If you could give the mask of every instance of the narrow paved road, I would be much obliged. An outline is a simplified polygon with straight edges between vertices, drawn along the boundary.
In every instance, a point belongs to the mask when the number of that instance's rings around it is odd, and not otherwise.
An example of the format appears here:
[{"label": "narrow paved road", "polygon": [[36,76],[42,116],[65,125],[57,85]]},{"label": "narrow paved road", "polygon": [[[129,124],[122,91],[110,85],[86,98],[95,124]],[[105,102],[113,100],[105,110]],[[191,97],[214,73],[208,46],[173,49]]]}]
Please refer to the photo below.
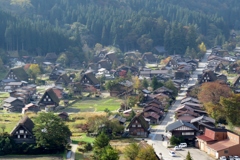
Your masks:
[{"label": "narrow paved road", "polygon": [[164,160],[181,160],[185,159],[188,150],[189,151],[190,151],[192,158],[197,160],[200,156],[202,160],[214,160],[205,153],[197,149],[193,148],[187,148],[183,151],[176,151],[177,157],[171,157],[169,154],[169,149],[165,146],[167,146],[167,141],[162,141],[162,135],[166,135],[165,129],[167,125],[173,123],[175,120],[174,114],[175,110],[180,104],[181,100],[186,96],[186,90],[191,86],[195,85],[197,81],[197,75],[201,73],[202,73],[203,70],[207,63],[207,58],[210,54],[212,50],[208,50],[201,62],[199,64],[198,68],[193,73],[187,85],[181,89],[181,90],[177,97],[175,102],[171,107],[168,112],[161,124],[157,126],[154,128],[155,132],[152,132],[149,137],[148,142],[148,143],[152,145],[154,149],[157,154],[161,153]]},{"label": "narrow paved road", "polygon": [[76,144],[71,144],[72,147],[71,150],[72,151],[71,158],[67,160],[75,160],[75,153],[77,149],[78,145]]}]

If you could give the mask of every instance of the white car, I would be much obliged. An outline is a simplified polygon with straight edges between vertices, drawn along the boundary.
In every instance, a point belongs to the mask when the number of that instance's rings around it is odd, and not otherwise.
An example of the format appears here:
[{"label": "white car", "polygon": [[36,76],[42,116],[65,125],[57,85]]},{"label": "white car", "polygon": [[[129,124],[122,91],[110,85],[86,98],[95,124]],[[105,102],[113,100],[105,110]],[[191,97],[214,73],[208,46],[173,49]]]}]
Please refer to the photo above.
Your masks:
[{"label": "white car", "polygon": [[234,157],[233,156],[229,156],[228,159],[230,160],[234,160]]},{"label": "white car", "polygon": [[226,156],[222,156],[221,155],[220,160],[227,160]]},{"label": "white car", "polygon": [[175,146],[174,149],[175,151],[180,150],[182,150],[182,147],[180,146]]},{"label": "white car", "polygon": [[176,155],[174,151],[169,151],[169,155],[172,157],[175,157]]},{"label": "white car", "polygon": [[180,143],[179,147],[184,148],[188,147],[187,146],[187,144],[185,143]]},{"label": "white car", "polygon": [[234,160],[240,160],[239,156],[234,156]]}]

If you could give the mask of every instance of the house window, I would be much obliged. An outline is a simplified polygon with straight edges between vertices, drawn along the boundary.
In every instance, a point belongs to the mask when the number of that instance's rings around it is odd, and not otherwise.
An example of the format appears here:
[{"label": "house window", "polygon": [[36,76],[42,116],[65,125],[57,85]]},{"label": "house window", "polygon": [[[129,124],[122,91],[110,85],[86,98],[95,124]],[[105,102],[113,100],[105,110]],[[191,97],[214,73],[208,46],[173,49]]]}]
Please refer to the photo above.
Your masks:
[{"label": "house window", "polygon": [[228,154],[228,150],[224,150],[224,154]]},{"label": "house window", "polygon": [[18,135],[18,140],[20,137],[20,135]]},{"label": "house window", "polygon": [[23,134],[24,132],[24,130],[20,130],[20,134]]},{"label": "house window", "polygon": [[16,131],[16,134],[18,134],[18,131]]},{"label": "house window", "polygon": [[137,135],[141,135],[141,132],[137,132]]},{"label": "house window", "polygon": [[136,127],[137,126],[133,124],[132,127]]},{"label": "house window", "polygon": [[51,101],[51,99],[48,99],[48,101]]},{"label": "house window", "polygon": [[194,135],[194,132],[182,132],[182,135]]},{"label": "house window", "polygon": [[27,131],[24,132],[27,134]]},{"label": "house window", "polygon": [[45,97],[48,98],[48,95]]},{"label": "house window", "polygon": [[141,127],[141,124],[138,124],[138,127]]},{"label": "house window", "polygon": [[46,99],[43,100],[46,101]]},{"label": "house window", "polygon": [[86,82],[89,83],[89,81]]},{"label": "house window", "polygon": [[26,135],[24,135],[24,138],[26,138]]}]

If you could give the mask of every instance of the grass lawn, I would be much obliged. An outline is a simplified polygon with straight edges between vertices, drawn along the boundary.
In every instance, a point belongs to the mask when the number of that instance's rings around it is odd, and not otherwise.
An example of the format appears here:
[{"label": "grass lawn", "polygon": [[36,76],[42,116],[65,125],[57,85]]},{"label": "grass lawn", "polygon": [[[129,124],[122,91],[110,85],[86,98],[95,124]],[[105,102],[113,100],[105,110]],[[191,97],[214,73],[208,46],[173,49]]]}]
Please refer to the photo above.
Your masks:
[{"label": "grass lawn", "polygon": [[95,98],[87,100],[80,100],[76,101],[76,102],[65,109],[64,111],[71,112],[92,112],[103,111],[107,108],[111,111],[115,111],[119,109],[120,106],[123,101],[120,99],[110,97],[108,98]]},{"label": "grass lawn", "polygon": [[74,144],[78,144],[78,142],[82,141],[90,143],[93,143],[95,139],[94,137],[89,137],[85,135],[87,134],[83,133],[79,133],[77,136],[77,134],[73,134],[72,138],[71,136],[72,141]]},{"label": "grass lawn", "polygon": [[2,113],[0,119],[0,126],[3,125],[5,125],[6,128],[5,129],[6,132],[10,133],[15,126],[16,126],[17,122],[21,119],[22,115],[20,114],[10,113],[12,114],[6,113]]},{"label": "grass lawn", "polygon": [[0,105],[2,106],[4,100],[9,97],[9,93],[7,92],[4,92],[0,93]]},{"label": "grass lawn", "polygon": [[[5,129],[6,132],[10,133],[17,124],[20,119],[22,118],[22,114],[16,113],[6,113],[3,111],[4,112],[0,112],[0,126],[3,125],[5,125],[6,128]],[[30,118],[36,115],[34,114],[29,113],[28,115]]]}]

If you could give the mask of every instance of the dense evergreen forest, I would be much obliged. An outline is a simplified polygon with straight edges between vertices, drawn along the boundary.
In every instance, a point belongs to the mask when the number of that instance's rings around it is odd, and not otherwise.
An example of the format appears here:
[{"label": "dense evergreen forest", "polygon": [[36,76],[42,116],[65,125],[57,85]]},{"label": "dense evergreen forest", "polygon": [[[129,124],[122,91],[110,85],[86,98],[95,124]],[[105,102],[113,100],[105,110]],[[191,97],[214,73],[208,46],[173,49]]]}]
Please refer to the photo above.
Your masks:
[{"label": "dense evergreen forest", "polygon": [[0,7],[2,8],[0,14],[0,48],[7,50],[24,50],[34,55],[43,55],[49,52],[54,52],[59,53],[71,47],[80,52],[84,43],[93,48],[96,43],[100,43],[104,46],[113,45],[119,47],[122,51],[135,50],[137,49],[143,52],[148,51],[152,51],[155,46],[164,46],[169,53],[185,54],[187,47],[197,50],[197,45],[203,42],[209,47],[215,45],[221,45],[230,39],[230,30],[240,30],[240,21],[237,19],[240,14],[240,0],[203,0],[199,1],[195,0],[134,0],[20,0],[0,0]]}]

